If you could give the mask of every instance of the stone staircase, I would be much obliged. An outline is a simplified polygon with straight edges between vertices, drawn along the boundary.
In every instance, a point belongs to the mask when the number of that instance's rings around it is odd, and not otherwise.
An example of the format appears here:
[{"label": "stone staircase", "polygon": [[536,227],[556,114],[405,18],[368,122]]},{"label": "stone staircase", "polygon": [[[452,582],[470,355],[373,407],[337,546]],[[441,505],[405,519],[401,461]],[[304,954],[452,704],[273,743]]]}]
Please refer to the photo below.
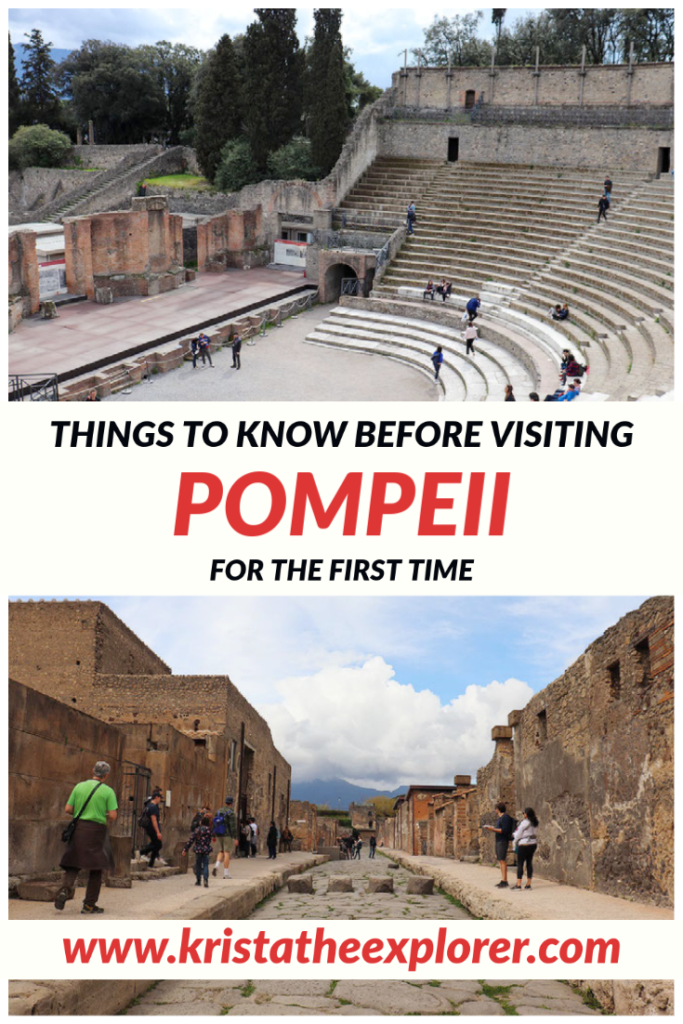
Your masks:
[{"label": "stone staircase", "polygon": [[[478,324],[483,340],[511,343],[534,363],[539,388],[549,382],[548,361],[555,366],[562,347],[569,347],[590,369],[584,391],[614,400],[665,394],[673,388],[673,181],[646,181],[643,174],[617,173],[608,223],[595,223],[602,178],[593,172],[478,164],[453,164],[379,159],[366,173],[341,204],[361,227],[364,216],[376,224],[378,217],[395,226],[403,221],[408,200],[417,201],[417,227],[371,291],[375,303],[403,303],[402,314],[421,319],[430,303],[420,301],[425,282],[445,278],[453,283],[454,295],[440,315],[450,314],[451,330],[459,331],[458,313],[469,296],[479,294],[483,304]],[[547,310],[557,302],[569,303],[570,321],[552,323]],[[420,303],[420,311],[405,308]]]}]

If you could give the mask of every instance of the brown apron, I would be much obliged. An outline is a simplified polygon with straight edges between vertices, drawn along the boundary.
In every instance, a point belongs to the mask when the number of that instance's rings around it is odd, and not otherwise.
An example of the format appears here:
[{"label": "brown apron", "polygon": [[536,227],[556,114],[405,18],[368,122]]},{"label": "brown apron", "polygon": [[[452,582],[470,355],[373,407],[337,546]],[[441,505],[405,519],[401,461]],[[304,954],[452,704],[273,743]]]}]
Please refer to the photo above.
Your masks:
[{"label": "brown apron", "polygon": [[112,870],[114,866],[108,832],[106,825],[91,821],[78,820],[76,824],[75,832],[60,862],[61,868],[76,868],[84,870]]}]

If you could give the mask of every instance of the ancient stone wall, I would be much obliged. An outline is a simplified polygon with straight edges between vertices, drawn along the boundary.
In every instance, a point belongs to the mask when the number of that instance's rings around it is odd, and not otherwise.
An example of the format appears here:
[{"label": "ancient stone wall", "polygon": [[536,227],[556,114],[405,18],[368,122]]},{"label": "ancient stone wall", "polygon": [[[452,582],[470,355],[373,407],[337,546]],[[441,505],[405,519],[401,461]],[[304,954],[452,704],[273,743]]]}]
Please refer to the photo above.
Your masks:
[{"label": "ancient stone wall", "polygon": [[441,787],[410,787],[405,797],[397,801],[394,838],[396,848],[412,855],[427,855],[434,849],[435,825],[435,802],[442,802],[445,797],[451,795],[455,789],[454,785]]},{"label": "ancient stone wall", "polygon": [[74,161],[80,160],[83,166],[90,168],[113,169],[119,166],[125,157],[136,157],[141,160],[148,159],[163,153],[163,146],[159,144],[113,145],[99,145],[88,145],[74,146],[71,151]]},{"label": "ancient stone wall", "polygon": [[[492,738],[495,743],[495,752],[490,762],[478,771],[477,778],[479,825],[494,825],[500,816],[495,805],[500,802],[506,803],[508,813],[514,816],[516,805],[514,748],[512,727],[506,726],[497,726],[492,729]],[[479,851],[483,863],[495,864],[497,860],[495,854],[495,834],[487,831],[481,831],[479,837]]]},{"label": "ancient stone wall", "polygon": [[65,193],[80,186],[88,186],[97,179],[98,175],[96,171],[73,169],[28,167],[20,171],[12,171],[9,175],[9,205],[13,213],[20,214],[24,220],[42,220],[41,210],[44,204],[51,203]]},{"label": "ancient stone wall", "polygon": [[112,766],[112,774],[108,782],[117,792],[120,786],[124,744],[121,732],[116,728],[83,713],[77,709],[17,682],[10,681],[8,714],[9,728],[9,846],[8,851],[10,876],[48,872],[57,869],[64,850],[60,832],[68,820],[63,809],[74,785],[90,777],[96,760],[105,760]]},{"label": "ancient stone wall", "polygon": [[85,217],[64,219],[67,288],[73,294],[85,294],[91,299],[95,299],[97,289],[110,287],[115,297],[155,295],[178,287],[184,281],[182,238],[182,217],[169,214],[165,198],[149,197],[132,200],[133,210],[95,214]]},{"label": "ancient stone wall", "polygon": [[397,71],[392,76],[391,101],[394,106],[438,108],[465,107],[467,102],[515,106],[582,104],[586,105],[645,106],[666,106],[674,103],[674,68],[672,63],[635,64],[630,75],[628,65],[586,65],[584,74],[579,66],[540,66],[538,76],[533,67],[500,66],[492,75],[490,67],[453,67],[449,75],[447,68],[409,68],[407,72]]},{"label": "ancient stone wall", "polygon": [[197,258],[198,270],[220,272],[232,267],[242,268],[263,265],[269,262],[271,257],[271,249],[266,244],[263,228],[262,208],[259,206],[254,209],[240,211],[230,210],[206,222],[197,224]]},{"label": "ancient stone wall", "polygon": [[599,128],[547,127],[520,125],[493,126],[487,125],[456,125],[447,122],[386,120],[380,126],[380,156],[420,158],[427,154],[432,158],[447,158],[449,138],[459,138],[459,160],[470,163],[493,163],[546,166],[593,168],[602,175],[607,167],[614,176],[614,169],[656,174],[659,147],[673,147],[673,133],[669,131],[604,126]]},{"label": "ancient stone wall", "polygon": [[622,619],[595,642],[560,678],[536,694],[515,720],[516,808],[534,807],[541,823],[537,859],[539,874],[610,894],[667,905],[673,896],[673,599],[656,597]]},{"label": "ancient stone wall", "polygon": [[32,231],[12,231],[9,236],[8,254],[9,272],[9,308],[10,312],[9,329],[13,330],[23,317],[27,317],[38,311],[39,305],[39,276],[36,252],[36,234]]},{"label": "ancient stone wall", "polygon": [[306,801],[292,800],[290,804],[289,819],[289,827],[294,837],[291,849],[309,852],[316,852],[318,848],[318,819],[316,805]]}]

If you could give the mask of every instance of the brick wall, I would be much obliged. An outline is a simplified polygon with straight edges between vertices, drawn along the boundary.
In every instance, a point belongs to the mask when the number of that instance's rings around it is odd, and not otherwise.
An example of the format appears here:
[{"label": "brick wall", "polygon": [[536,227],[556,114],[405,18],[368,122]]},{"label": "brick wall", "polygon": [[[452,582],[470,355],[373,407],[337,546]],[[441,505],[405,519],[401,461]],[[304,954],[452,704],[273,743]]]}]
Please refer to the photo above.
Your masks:
[{"label": "brick wall", "polygon": [[229,210],[206,222],[197,224],[197,262],[199,271],[219,271],[234,267],[241,269],[245,266],[261,265],[270,261],[270,247],[266,247],[263,226],[262,208],[258,206],[251,210]]},{"label": "brick wall", "polygon": [[[292,849],[310,852],[315,852],[318,848],[318,821],[316,805],[306,801],[292,800],[290,804],[289,826],[294,838]],[[332,845],[328,843],[322,845]]]},{"label": "brick wall", "polygon": [[[509,814],[514,815],[516,805],[514,749],[512,728],[508,726],[496,726],[492,731],[492,738],[495,743],[495,752],[490,762],[477,773],[479,826],[495,824],[500,814],[494,806],[499,802],[505,803]],[[483,863],[495,864],[497,860],[495,853],[495,834],[487,831],[479,831],[479,851]]]},{"label": "brick wall", "polygon": [[39,309],[39,276],[36,249],[36,234],[32,231],[12,231],[9,236],[8,254],[9,276],[10,330],[14,329],[23,317],[28,317]]}]

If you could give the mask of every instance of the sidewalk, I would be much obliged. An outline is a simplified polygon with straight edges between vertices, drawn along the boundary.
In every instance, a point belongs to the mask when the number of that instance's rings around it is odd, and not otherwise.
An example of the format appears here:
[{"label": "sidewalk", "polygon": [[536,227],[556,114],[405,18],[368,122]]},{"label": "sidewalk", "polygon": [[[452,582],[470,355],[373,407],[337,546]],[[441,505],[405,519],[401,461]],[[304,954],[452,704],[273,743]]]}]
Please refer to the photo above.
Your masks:
[{"label": "sidewalk", "polygon": [[434,877],[436,885],[458,900],[477,918],[497,920],[673,920],[673,909],[656,907],[618,898],[547,880],[534,876],[532,890],[514,893],[509,889],[494,888],[501,878],[498,868],[462,862],[439,857],[411,856],[401,851],[382,849],[382,853],[415,873]]},{"label": "sidewalk", "polygon": [[[99,904],[105,909],[104,919],[111,920],[169,920],[214,920],[243,919],[266,897],[282,886],[290,876],[327,862],[327,856],[300,852],[280,855],[274,863],[263,856],[251,859],[233,859],[231,865],[232,879],[209,876],[209,888],[196,887],[191,858],[188,873],[147,881],[134,881],[131,889],[102,888]],[[9,920],[55,920],[79,918],[85,889],[77,889],[75,898],[67,902],[63,911],[57,911],[52,904],[15,899],[9,900]]]}]

